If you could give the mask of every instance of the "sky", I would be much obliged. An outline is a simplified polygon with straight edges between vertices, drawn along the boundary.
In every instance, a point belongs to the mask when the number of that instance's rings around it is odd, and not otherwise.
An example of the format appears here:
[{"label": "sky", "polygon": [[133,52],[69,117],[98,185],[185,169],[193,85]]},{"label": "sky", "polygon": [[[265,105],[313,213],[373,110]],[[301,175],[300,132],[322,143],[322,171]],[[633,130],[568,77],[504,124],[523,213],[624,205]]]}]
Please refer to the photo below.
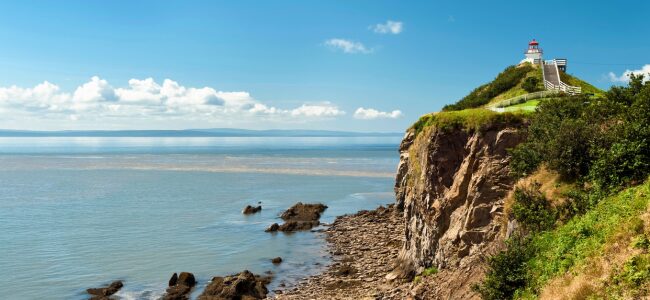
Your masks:
[{"label": "sky", "polygon": [[605,90],[614,84],[624,84],[629,72],[650,72],[650,41],[648,37],[650,6],[647,1],[318,1],[71,1],[0,1],[0,128],[34,130],[236,128],[259,129],[316,129],[358,131],[403,131],[420,116],[460,99],[475,87],[491,80],[503,69],[520,61],[529,40],[537,38],[546,58],[568,58],[568,72]]}]

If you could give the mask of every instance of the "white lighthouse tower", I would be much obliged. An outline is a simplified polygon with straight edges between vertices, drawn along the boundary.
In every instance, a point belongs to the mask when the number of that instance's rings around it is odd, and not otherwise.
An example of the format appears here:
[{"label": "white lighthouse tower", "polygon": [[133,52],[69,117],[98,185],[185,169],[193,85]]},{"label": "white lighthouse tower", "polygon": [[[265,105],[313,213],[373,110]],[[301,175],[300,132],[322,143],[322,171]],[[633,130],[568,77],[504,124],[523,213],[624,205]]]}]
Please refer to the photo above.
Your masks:
[{"label": "white lighthouse tower", "polygon": [[543,50],[539,47],[539,43],[534,39],[530,42],[529,43],[528,48],[525,53],[525,59],[521,62],[529,62],[535,64],[540,64],[540,63],[542,59]]}]

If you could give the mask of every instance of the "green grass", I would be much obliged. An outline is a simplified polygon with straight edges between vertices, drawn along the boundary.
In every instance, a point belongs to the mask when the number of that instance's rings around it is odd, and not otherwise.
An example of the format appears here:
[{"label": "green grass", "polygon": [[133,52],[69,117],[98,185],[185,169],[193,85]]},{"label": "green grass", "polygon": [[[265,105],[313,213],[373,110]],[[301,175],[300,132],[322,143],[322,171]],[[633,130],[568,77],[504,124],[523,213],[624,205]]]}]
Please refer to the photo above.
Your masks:
[{"label": "green grass", "polygon": [[643,185],[627,189],[615,195],[603,199],[592,209],[582,216],[576,217],[552,231],[542,233],[533,237],[530,246],[534,251],[532,258],[526,263],[528,270],[528,288],[518,291],[519,298],[534,298],[539,289],[552,278],[562,275],[585,262],[587,258],[602,255],[606,245],[611,238],[624,231],[638,231],[643,230],[643,222],[638,218],[647,209],[650,202],[650,181],[646,181]]},{"label": "green grass", "polygon": [[518,82],[516,86],[498,95],[491,100],[490,100],[488,104],[492,104],[503,100],[508,99],[522,95],[530,93],[522,88],[522,86],[526,78],[531,77],[537,77],[539,82],[537,87],[541,90],[545,89],[544,88],[543,81],[543,77],[541,69],[542,68],[536,67],[531,70]]},{"label": "green grass", "polygon": [[434,126],[441,130],[447,131],[455,129],[463,129],[469,131],[478,131],[489,128],[491,125],[500,124],[520,124],[526,116],[527,112],[514,112],[498,113],[487,109],[479,108],[468,109],[456,111],[448,111],[429,114],[423,116],[410,127],[415,131],[416,135],[429,126]]},{"label": "green grass", "polygon": [[504,110],[506,112],[515,112],[520,111],[531,112],[535,111],[536,108],[540,102],[543,98],[541,99],[529,100],[529,101],[522,103],[505,107]]},{"label": "green grass", "polygon": [[531,63],[526,63],[521,65],[509,67],[497,75],[495,79],[488,83],[480,86],[471,91],[468,95],[464,97],[455,103],[444,106],[442,110],[445,111],[452,111],[480,107],[488,103],[494,98],[502,94],[511,90],[517,86],[521,86],[522,81],[527,75],[535,70],[535,68]]},{"label": "green grass", "polygon": [[425,277],[434,275],[438,273],[438,269],[435,267],[429,267],[431,268],[427,268],[419,275],[415,276],[413,282],[417,284],[421,282],[422,278]]},{"label": "green grass", "polygon": [[578,86],[582,88],[582,94],[592,94],[596,97],[601,98],[599,97],[604,97],[605,92],[582,80],[572,75],[564,73],[565,72],[560,72],[561,81],[572,86]]}]

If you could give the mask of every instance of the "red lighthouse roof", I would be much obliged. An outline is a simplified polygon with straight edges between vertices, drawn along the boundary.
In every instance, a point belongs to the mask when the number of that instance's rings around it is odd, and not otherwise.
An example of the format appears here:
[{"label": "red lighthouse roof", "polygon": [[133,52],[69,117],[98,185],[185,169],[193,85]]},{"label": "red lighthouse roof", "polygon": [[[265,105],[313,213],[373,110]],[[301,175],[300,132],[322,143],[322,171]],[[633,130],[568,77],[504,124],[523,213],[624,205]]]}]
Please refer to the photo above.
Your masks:
[{"label": "red lighthouse roof", "polygon": [[534,38],[530,43],[529,41],[529,45],[538,45],[539,44]]}]

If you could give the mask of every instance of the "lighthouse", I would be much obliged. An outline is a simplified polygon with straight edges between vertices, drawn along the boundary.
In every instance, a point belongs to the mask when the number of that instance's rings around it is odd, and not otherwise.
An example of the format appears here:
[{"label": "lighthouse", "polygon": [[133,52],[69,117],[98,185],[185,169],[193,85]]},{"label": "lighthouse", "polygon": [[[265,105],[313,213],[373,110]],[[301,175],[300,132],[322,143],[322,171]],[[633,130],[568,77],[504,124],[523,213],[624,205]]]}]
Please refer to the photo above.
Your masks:
[{"label": "lighthouse", "polygon": [[534,64],[538,64],[541,62],[542,58],[543,50],[539,47],[539,43],[534,39],[530,42],[529,43],[528,48],[525,53],[525,59],[521,62],[529,62]]}]

